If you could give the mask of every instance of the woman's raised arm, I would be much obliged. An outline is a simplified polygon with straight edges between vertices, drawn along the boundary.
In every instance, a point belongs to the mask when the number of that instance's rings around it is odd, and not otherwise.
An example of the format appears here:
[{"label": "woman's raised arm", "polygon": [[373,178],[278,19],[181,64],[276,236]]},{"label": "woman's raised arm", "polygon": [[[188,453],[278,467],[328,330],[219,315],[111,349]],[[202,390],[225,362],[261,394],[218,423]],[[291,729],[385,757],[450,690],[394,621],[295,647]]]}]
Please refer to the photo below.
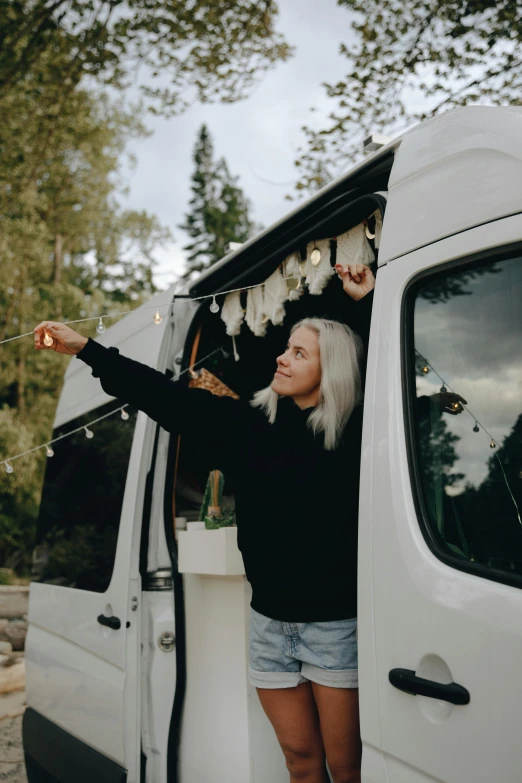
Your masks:
[{"label": "woman's raised arm", "polygon": [[[40,350],[46,347],[61,353],[73,355],[91,367],[93,377],[99,378],[102,387],[106,393],[143,411],[167,431],[201,438],[218,446],[234,440],[234,432],[240,431],[246,422],[241,421],[248,415],[248,403],[228,397],[219,397],[206,390],[189,388],[182,382],[169,380],[164,374],[142,363],[120,354],[119,349],[113,346],[107,348],[91,338],[85,338],[65,325],[54,322],[42,322],[35,330],[35,349]],[[46,332],[53,338],[53,346],[44,346],[43,339]]]}]

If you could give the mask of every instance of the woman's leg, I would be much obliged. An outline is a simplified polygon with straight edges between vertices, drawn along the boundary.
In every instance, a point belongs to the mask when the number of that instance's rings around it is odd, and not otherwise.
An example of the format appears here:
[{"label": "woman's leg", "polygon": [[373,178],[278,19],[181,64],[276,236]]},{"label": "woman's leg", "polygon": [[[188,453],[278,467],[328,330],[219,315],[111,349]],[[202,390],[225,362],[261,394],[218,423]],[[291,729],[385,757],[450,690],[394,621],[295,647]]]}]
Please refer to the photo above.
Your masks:
[{"label": "woman's leg", "polygon": [[358,688],[332,687],[319,684],[312,682],[313,693],[318,710],[322,737],[329,769],[334,783],[361,783],[361,766],[362,746],[360,736],[358,696]]},{"label": "woman's leg", "polygon": [[325,760],[325,751],[322,739],[317,708],[312,689],[312,683],[306,681],[295,687],[281,688],[256,688],[261,704],[275,731],[286,760],[286,764],[290,774],[290,783],[329,783]]}]

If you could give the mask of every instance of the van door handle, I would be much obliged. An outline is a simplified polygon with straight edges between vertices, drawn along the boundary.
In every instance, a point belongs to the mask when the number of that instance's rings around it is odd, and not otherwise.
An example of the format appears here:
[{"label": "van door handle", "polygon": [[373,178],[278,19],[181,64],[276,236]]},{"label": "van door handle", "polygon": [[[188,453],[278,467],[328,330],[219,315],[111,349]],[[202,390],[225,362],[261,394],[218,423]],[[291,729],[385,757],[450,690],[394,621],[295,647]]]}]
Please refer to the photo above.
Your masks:
[{"label": "van door handle", "polygon": [[108,617],[102,614],[100,614],[97,619],[99,623],[103,625],[111,628],[116,630],[121,627],[121,623],[120,619],[114,616]]},{"label": "van door handle", "polygon": [[400,690],[413,695],[421,695],[446,701],[458,705],[468,704],[470,701],[470,695],[468,690],[462,686],[455,683],[444,684],[431,680],[429,680],[416,676],[415,671],[402,668],[395,668],[389,671],[389,680],[392,685]]}]

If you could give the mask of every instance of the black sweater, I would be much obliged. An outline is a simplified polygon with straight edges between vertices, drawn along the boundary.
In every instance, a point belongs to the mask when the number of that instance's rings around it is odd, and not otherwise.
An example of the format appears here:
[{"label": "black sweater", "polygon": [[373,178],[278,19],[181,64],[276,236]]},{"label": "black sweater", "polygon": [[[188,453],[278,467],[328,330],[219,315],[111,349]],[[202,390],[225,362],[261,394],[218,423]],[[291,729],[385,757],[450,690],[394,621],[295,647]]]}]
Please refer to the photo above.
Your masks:
[{"label": "black sweater", "polygon": [[[205,390],[188,388],[184,380],[172,381],[159,371],[122,355],[116,347],[105,347],[90,338],[77,356],[91,367],[106,393],[142,410],[166,430],[216,445],[222,455],[219,466],[225,475],[234,479],[239,549],[242,554],[247,578],[253,588],[251,607],[269,618],[292,622],[327,621],[355,617],[357,613],[357,543],[359,476],[362,420],[362,404],[353,411],[337,450],[324,450],[322,435],[315,436],[305,423],[313,408],[301,410],[291,398],[279,398],[276,421],[270,425],[264,412],[251,406],[248,401],[216,396]],[[371,309],[371,296],[363,308]]]}]

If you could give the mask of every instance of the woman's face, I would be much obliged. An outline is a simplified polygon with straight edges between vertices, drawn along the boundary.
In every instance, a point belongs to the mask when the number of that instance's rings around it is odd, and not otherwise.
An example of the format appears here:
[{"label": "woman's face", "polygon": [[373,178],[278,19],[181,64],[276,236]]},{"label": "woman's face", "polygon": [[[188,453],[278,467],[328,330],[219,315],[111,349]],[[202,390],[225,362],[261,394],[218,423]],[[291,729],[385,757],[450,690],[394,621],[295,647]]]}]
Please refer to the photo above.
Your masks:
[{"label": "woman's face", "polygon": [[318,405],[321,376],[320,354],[318,337],[315,331],[305,327],[299,327],[290,337],[286,351],[277,358],[277,370],[271,385],[272,390],[281,395],[292,397],[299,407],[303,408]]}]

